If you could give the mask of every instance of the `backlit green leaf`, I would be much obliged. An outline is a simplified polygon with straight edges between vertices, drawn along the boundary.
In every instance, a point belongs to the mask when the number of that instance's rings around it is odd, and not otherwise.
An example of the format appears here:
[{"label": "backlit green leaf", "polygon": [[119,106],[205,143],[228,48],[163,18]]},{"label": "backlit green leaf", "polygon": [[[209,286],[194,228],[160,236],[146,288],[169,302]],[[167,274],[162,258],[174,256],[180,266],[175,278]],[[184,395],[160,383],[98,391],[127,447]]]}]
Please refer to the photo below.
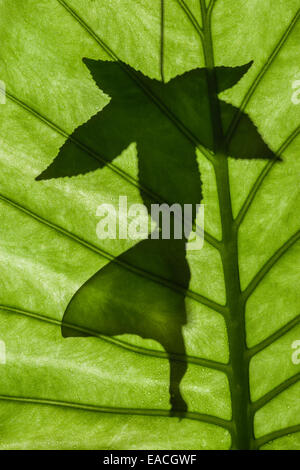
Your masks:
[{"label": "backlit green leaf", "polygon": [[[300,79],[299,61],[300,17],[299,0],[278,0],[274,2],[218,0],[209,2],[211,17],[205,17],[204,0],[165,0],[164,57],[163,68],[165,84],[161,84],[161,5],[159,0],[50,0],[18,2],[3,0],[0,5],[0,79],[6,84],[6,104],[0,105],[1,237],[0,342],[5,345],[5,360],[0,360],[0,449],[228,449],[233,448],[300,449],[299,364],[293,358],[293,344],[299,340],[299,128],[300,104],[296,104],[294,83]],[[148,241],[97,239],[97,206],[111,203],[118,212],[119,195],[127,195],[128,204],[149,203],[153,196],[170,203],[205,203],[205,240],[203,248],[183,256],[182,240],[170,241],[152,253]],[[223,112],[223,131],[238,137],[237,152],[229,144],[228,159],[218,159],[214,131],[214,120],[209,122],[209,90],[203,91],[207,62],[201,38],[208,33],[210,24],[219,96]],[[122,118],[109,110],[120,110],[113,94],[140,93],[137,87],[126,84],[121,63],[145,83],[172,114],[162,114],[151,104],[137,119],[136,97],[125,109]],[[105,315],[123,319],[126,325],[105,332],[80,316],[82,300],[98,313],[100,303]],[[66,311],[77,292],[83,292],[74,311],[80,335],[64,338],[64,327],[77,325],[61,325]],[[128,327],[133,304],[136,312],[155,319],[152,326]],[[170,363],[178,377],[174,381],[180,393],[171,414],[169,391]],[[101,144],[84,129],[103,122]],[[233,133],[232,118],[240,127],[246,118],[245,133]],[[149,164],[143,180],[139,166],[141,154]],[[164,157],[170,179],[169,186],[159,167]],[[150,132],[146,140],[144,131],[146,110]],[[146,246],[141,256],[132,257],[138,246]],[[187,167],[178,170],[181,152]],[[159,137],[152,148],[151,129]],[[107,83],[100,79],[110,67]],[[115,259],[122,262],[122,276],[116,265]],[[257,141],[264,152],[256,155]],[[158,156],[152,171],[150,161]],[[174,115],[180,124],[174,127]],[[96,278],[96,289],[90,282]]]}]

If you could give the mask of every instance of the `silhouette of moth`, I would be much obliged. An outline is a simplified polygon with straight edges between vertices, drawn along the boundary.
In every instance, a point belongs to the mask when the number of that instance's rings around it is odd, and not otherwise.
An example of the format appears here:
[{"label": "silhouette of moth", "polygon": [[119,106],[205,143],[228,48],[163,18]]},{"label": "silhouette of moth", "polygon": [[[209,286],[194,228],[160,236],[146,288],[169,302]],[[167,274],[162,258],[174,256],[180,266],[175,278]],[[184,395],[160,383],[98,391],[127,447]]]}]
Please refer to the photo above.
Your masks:
[{"label": "silhouette of moth", "polygon": [[[159,196],[161,200],[170,204],[199,204],[202,198],[201,179],[196,159],[195,141],[213,152],[214,144],[206,69],[194,69],[165,83],[147,77],[121,62],[83,59],[97,85],[112,98],[109,104],[86,123],[78,127],[63,145],[54,161],[37,179],[46,179],[80,175],[102,168],[116,157],[133,142],[137,144],[139,179],[140,186]],[[96,273],[74,294],[63,316],[62,333],[64,337],[81,336],[134,334],[158,341],[164,348],[170,358],[170,399],[172,412],[184,412],[188,409],[180,390],[180,384],[187,368],[185,346],[181,328],[187,323],[184,294],[189,285],[190,273],[185,251],[186,239],[178,240],[172,234],[170,240],[149,238],[140,242]],[[264,142],[253,123],[245,113],[241,113],[234,133],[227,147],[227,154],[234,158],[275,158],[274,154]],[[237,83],[248,70],[252,63],[237,67],[215,67],[218,93],[229,88]],[[231,105],[218,100],[224,135],[238,110]],[[141,190],[141,196],[149,211],[152,201],[148,191]],[[181,288],[175,291],[166,285],[166,282]],[[197,216],[194,210],[193,219]]]}]

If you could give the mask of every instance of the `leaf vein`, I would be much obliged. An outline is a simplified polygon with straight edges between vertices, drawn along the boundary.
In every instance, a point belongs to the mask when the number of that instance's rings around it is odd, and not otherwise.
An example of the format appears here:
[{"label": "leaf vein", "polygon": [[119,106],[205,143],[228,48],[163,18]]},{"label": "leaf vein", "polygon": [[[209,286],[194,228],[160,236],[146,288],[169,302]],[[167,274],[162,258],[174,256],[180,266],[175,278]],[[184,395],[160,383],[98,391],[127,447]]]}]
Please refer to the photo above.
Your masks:
[{"label": "leaf vein", "polygon": [[[245,217],[248,212],[251,205],[263,183],[265,179],[268,175],[274,166],[274,165],[278,160],[274,159],[269,161],[262,170],[251,189],[236,219],[236,223],[238,227],[241,225]],[[300,132],[300,126],[298,126],[290,135],[280,147],[276,153],[277,155],[281,155],[292,143],[296,139]]]},{"label": "leaf vein", "polygon": [[278,330],[274,333],[262,341],[258,344],[250,348],[247,353],[250,358],[254,357],[254,356],[262,351],[286,334],[286,333],[290,331],[296,326],[300,323],[300,314],[299,314],[292,320],[283,326]]},{"label": "leaf vein", "polygon": [[[220,371],[227,374],[229,366],[230,365],[211,360],[189,355],[183,355],[172,353],[167,354],[162,351],[158,351],[134,345],[122,340],[104,335],[88,329],[81,328],[73,324],[64,322],[64,326],[66,326],[81,332],[89,334],[94,337],[120,348],[145,356],[154,357],[169,360],[170,357],[173,361],[184,362],[188,362],[192,364]],[[0,305],[0,309],[40,321],[61,327],[62,322],[60,321],[44,315],[5,305]]]},{"label": "leaf vein", "polygon": [[279,438],[283,437],[300,432],[300,425],[294,425],[296,426],[291,426],[280,430],[274,431],[262,437],[255,440],[255,448],[258,449],[264,445]]},{"label": "leaf vein", "polygon": [[291,386],[296,384],[300,379],[300,373],[298,373],[283,382],[272,390],[267,393],[259,399],[252,403],[251,405],[253,412],[256,412],[282,393],[283,392],[290,388]]},{"label": "leaf vein", "polygon": [[273,267],[287,252],[300,238],[300,229],[284,243],[269,259],[254,277],[247,287],[243,292],[243,296],[246,301],[250,297],[261,282]]},{"label": "leaf vein", "polygon": [[160,417],[164,418],[175,417],[202,422],[215,425],[231,431],[231,422],[221,418],[211,415],[204,414],[196,412],[178,412],[174,413],[169,410],[136,408],[109,407],[85,404],[56,400],[14,396],[0,395],[0,400],[17,402],[29,404],[34,404],[55,406],[67,408],[71,408],[82,411],[89,411],[101,413],[127,415],[131,415],[153,417]]}]

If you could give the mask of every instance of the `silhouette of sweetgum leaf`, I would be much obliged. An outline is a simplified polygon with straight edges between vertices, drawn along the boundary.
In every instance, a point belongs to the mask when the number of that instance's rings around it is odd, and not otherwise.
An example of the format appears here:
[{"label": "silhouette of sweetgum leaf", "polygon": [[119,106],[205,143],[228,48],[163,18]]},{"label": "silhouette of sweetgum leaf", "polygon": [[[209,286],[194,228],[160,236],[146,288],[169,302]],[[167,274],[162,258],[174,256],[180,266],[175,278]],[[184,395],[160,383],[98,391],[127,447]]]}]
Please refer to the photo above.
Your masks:
[{"label": "silhouette of sweetgum leaf", "polygon": [[[189,196],[185,197],[179,187],[174,193],[174,179],[176,182],[176,172],[180,170],[179,184],[186,194],[186,189],[191,173],[197,171],[195,160],[195,141],[210,150],[214,149],[206,75],[204,67],[192,70],[171,80],[166,84],[147,77],[121,62],[114,62],[84,59],[97,85],[112,98],[110,103],[86,123],[78,127],[62,147],[58,155],[50,166],[38,176],[39,180],[83,174],[101,168],[116,157],[132,142],[137,142],[139,156],[152,170],[153,179],[144,182],[140,173],[140,184],[147,183],[153,191],[164,196],[160,175],[164,168],[168,170],[172,167],[173,179],[173,202],[184,201],[191,202]],[[228,147],[228,155],[235,158],[274,158],[274,154],[263,140],[254,124],[245,113],[241,113],[238,125]],[[248,70],[252,62],[239,67],[215,67],[219,92],[229,88],[236,84]],[[224,133],[228,130],[229,126],[237,111],[235,107],[220,100],[221,113]],[[181,125],[187,130],[190,138],[179,129]]]}]

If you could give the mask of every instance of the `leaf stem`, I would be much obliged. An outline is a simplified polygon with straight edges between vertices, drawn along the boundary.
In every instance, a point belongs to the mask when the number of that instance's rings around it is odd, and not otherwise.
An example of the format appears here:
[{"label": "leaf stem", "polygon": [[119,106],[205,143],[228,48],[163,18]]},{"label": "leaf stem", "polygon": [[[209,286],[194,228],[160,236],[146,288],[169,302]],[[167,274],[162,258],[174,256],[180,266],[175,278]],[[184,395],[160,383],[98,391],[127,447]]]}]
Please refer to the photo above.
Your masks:
[{"label": "leaf stem", "polygon": [[210,103],[211,124],[213,129],[215,154],[213,164],[215,172],[222,227],[222,240],[220,253],[222,261],[226,294],[226,306],[230,314],[226,319],[230,357],[229,379],[232,401],[232,449],[239,450],[245,450],[253,448],[254,437],[253,424],[253,413],[251,406],[249,379],[249,359],[247,352],[245,325],[245,300],[242,295],[240,281],[238,259],[238,227],[234,220],[233,215],[230,191],[228,164],[228,158],[226,150],[226,139],[223,132],[217,89],[217,83],[215,73],[213,47],[211,29],[211,16],[204,0],[200,0],[204,37],[204,54],[207,71],[207,81]]},{"label": "leaf stem", "polygon": [[246,450],[251,449],[254,440],[253,421],[253,412],[251,408],[250,390],[249,383],[249,369],[250,359],[247,354],[245,323],[245,301],[242,296],[240,285],[239,269],[238,262],[238,229],[233,219],[231,202],[227,156],[223,153],[216,154],[215,171],[219,200],[222,225],[222,245],[221,254],[226,292],[226,305],[229,311],[229,316],[226,320],[230,358],[230,363],[229,382],[231,391],[232,405],[232,417],[233,425],[232,448],[236,450]]}]

